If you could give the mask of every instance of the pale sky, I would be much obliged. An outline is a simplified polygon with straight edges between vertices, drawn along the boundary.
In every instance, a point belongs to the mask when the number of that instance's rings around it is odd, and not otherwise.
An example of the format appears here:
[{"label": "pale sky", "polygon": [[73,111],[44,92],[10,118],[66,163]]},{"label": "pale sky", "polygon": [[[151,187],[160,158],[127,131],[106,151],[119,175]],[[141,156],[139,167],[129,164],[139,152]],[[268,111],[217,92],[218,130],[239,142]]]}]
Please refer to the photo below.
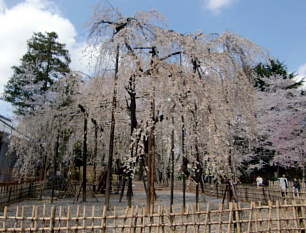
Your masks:
[{"label": "pale sky", "polygon": [[[119,9],[126,16],[131,16],[138,10],[145,11],[155,9],[167,19],[168,28],[181,33],[186,33],[200,30],[206,33],[221,33],[227,30],[240,35],[268,49],[272,58],[281,60],[287,66],[289,71],[306,77],[306,0],[300,0],[181,0],[108,0],[114,7]],[[94,7],[101,1],[97,0],[0,0],[0,93],[4,92],[3,87],[12,74],[11,66],[20,64],[20,59],[27,51],[27,41],[32,37],[34,32],[46,32],[55,31],[59,36],[59,43],[65,43],[72,59],[71,69],[88,73],[87,61],[81,59],[83,55],[79,52],[86,42],[86,29],[82,25],[91,17]],[[0,115],[11,116],[11,107],[0,100]]]}]

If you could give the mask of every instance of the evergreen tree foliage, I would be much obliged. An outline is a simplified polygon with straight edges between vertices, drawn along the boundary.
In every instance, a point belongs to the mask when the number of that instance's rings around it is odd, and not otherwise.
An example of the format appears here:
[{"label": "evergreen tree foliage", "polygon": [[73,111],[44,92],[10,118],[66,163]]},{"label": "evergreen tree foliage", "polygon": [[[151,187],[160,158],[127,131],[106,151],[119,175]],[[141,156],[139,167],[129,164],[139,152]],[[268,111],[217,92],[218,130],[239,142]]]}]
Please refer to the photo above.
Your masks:
[{"label": "evergreen tree foliage", "polygon": [[[297,76],[293,73],[288,73],[287,68],[284,64],[284,63],[277,60],[270,59],[268,63],[262,63],[262,62],[256,65],[254,69],[255,73],[258,75],[255,80],[254,85],[254,87],[258,88],[261,91],[265,91],[268,85],[267,82],[265,82],[263,78],[268,78],[273,76],[277,76],[283,79],[288,79],[292,80]],[[284,87],[287,89],[297,88],[302,86],[304,81],[304,79],[301,80],[291,85]]]},{"label": "evergreen tree foliage", "polygon": [[54,82],[70,72],[69,65],[71,61],[68,50],[65,49],[65,44],[59,43],[58,41],[58,35],[54,32],[47,32],[44,34],[40,33],[34,33],[33,37],[27,42],[28,50],[21,59],[21,65],[12,67],[14,73],[5,86],[2,98],[17,107],[15,114],[22,115],[35,110],[35,100],[38,97],[43,95],[54,83]]}]

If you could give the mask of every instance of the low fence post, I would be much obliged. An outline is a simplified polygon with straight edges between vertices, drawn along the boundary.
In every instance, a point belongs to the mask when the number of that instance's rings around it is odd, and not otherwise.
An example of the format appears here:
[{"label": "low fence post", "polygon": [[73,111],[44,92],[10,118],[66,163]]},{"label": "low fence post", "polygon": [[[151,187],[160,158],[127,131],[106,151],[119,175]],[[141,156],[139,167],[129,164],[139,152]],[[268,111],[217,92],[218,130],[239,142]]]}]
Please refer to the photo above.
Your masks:
[{"label": "low fence post", "polygon": [[266,203],[267,201],[265,190],[265,188],[266,187],[262,186],[263,198],[263,202]]},{"label": "low fence post", "polygon": [[16,194],[14,200],[14,201],[20,199],[24,198],[23,197],[23,191],[25,184],[26,183],[19,183],[21,184],[17,184],[15,187]]},{"label": "low fence post", "polygon": [[9,191],[8,199],[8,203],[10,203],[11,199],[12,190],[12,186],[10,186]]},{"label": "low fence post", "polygon": [[216,182],[216,190],[217,198],[219,198],[218,186],[218,182]]},{"label": "low fence post", "polygon": [[32,197],[32,189],[33,183],[31,182],[29,184],[28,191],[28,195],[26,196],[31,197]]}]

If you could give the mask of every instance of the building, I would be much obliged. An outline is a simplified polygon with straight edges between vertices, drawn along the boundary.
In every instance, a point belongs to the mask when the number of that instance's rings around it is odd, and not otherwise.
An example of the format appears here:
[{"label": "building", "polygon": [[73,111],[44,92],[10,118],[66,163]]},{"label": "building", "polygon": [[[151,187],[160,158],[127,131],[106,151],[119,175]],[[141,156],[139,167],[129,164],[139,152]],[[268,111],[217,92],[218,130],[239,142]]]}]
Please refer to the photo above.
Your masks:
[{"label": "building", "polygon": [[12,174],[12,168],[13,168],[17,158],[16,153],[8,153],[8,149],[10,141],[10,137],[8,136],[16,134],[17,132],[13,124],[12,120],[8,118],[1,115],[0,116],[0,183],[4,183],[11,182],[14,180]]}]

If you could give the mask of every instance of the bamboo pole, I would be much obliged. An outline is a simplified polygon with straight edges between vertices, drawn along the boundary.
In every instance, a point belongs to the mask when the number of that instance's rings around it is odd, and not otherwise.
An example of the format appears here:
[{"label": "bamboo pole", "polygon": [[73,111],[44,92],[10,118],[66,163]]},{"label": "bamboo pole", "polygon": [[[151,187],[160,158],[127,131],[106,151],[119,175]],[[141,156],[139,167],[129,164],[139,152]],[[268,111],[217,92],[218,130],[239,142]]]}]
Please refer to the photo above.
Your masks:
[{"label": "bamboo pole", "polygon": [[[249,208],[248,224],[247,225],[247,232],[251,232],[252,230],[252,225],[253,221],[252,223],[253,215],[253,211],[255,203],[253,202],[251,202]],[[255,219],[255,223],[257,222]]]},{"label": "bamboo pole", "polygon": [[106,206],[104,206],[103,209],[101,222],[101,226],[100,233],[105,233],[106,227],[106,213],[107,209],[106,211]]},{"label": "bamboo pole", "polygon": [[134,229],[133,233],[136,233],[137,227],[137,222],[139,214],[138,215],[139,209],[138,205],[136,205],[135,214],[134,218],[135,216],[134,223]]},{"label": "bamboo pole", "polygon": [[[65,208],[63,212],[65,212],[60,214],[61,217],[63,213],[64,217],[62,218],[67,222],[64,222],[63,227],[66,228],[66,233],[70,232],[69,231],[69,229],[70,223],[69,225],[70,221],[70,208],[71,210],[70,204],[67,208],[67,211]],[[60,209],[60,213],[62,210],[63,209]]]},{"label": "bamboo pole", "polygon": [[227,233],[230,233],[231,231],[231,227],[233,220],[233,203],[231,202],[229,202],[229,211],[228,224]]},{"label": "bamboo pole", "polygon": [[7,214],[8,208],[9,207],[5,206],[3,216],[3,223],[2,228],[4,232],[7,230],[6,222],[7,218]]},{"label": "bamboo pole", "polygon": [[208,225],[208,232],[211,232],[211,225],[207,223],[211,222],[210,221],[210,207],[209,202],[207,205],[205,217],[204,226],[204,233],[206,232],[207,227]]},{"label": "bamboo pole", "polygon": [[219,215],[218,220],[219,224],[218,225],[218,231],[217,232],[221,233],[222,231],[222,217],[223,205],[220,203],[218,203],[218,211]]},{"label": "bamboo pole", "polygon": [[268,213],[267,222],[268,222],[267,226],[267,230],[270,231],[271,231],[272,225],[271,227],[272,215],[272,209],[273,205],[271,201],[269,201],[268,204]]},{"label": "bamboo pole", "polygon": [[302,228],[302,231],[300,232],[305,233],[306,223],[306,215],[305,213],[306,203],[304,200],[304,203],[299,205],[298,210],[299,210],[298,214],[299,213],[298,215],[299,219],[299,226],[301,230]]}]

